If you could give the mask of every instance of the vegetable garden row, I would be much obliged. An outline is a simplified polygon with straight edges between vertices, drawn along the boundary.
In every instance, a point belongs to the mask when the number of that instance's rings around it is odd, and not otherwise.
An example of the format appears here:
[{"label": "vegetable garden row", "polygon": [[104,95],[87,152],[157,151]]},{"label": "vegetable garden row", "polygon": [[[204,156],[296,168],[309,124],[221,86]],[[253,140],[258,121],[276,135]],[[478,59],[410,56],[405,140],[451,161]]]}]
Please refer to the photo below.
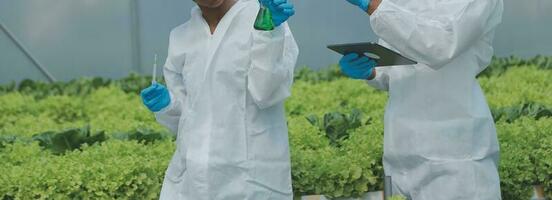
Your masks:
[{"label": "vegetable garden row", "polygon": [[[98,78],[79,79],[65,83],[48,84],[32,81],[0,86],[0,186],[0,199],[157,199],[164,173],[174,149],[173,136],[156,122],[153,116],[141,103],[138,92],[149,84],[150,78],[132,75],[124,79],[114,81]],[[303,69],[297,71],[292,96],[286,103],[291,145],[293,188],[297,195],[322,194],[332,197],[358,196],[370,191],[381,190],[383,173],[382,164],[383,116],[387,93],[374,90],[361,81],[350,80],[341,76],[336,66],[319,72]],[[543,185],[548,196],[552,195],[552,60],[546,56],[527,60],[513,58],[495,59],[491,67],[480,75],[479,80],[484,90],[496,120],[501,149],[500,173],[503,199],[508,200],[530,199],[533,185]]]}]

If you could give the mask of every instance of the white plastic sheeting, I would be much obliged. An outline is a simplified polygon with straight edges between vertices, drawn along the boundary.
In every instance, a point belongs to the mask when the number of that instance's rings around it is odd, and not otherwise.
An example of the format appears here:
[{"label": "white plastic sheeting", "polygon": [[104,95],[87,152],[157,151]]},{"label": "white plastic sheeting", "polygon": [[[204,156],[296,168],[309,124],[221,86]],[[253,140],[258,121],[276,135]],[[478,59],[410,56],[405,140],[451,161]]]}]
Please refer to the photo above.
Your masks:
[{"label": "white plastic sheeting", "polygon": [[[169,31],[173,27],[189,19],[189,9],[195,4],[190,0],[4,0],[0,0],[0,22],[10,29],[23,46],[59,80],[65,80],[85,76],[100,76],[114,78],[122,77],[133,71],[150,74],[154,53],[159,52],[161,62],[166,55]],[[376,39],[370,28],[368,17],[357,9],[343,1],[291,0],[297,6],[297,14],[291,19],[290,24],[301,50],[298,64],[318,68],[337,62],[339,56],[326,49],[326,44],[366,41],[372,41]],[[527,57],[538,54],[552,55],[552,27],[549,22],[552,18],[552,0],[505,0],[505,10],[504,21],[497,31],[495,42],[496,53],[500,56],[517,55]],[[47,79],[2,31],[0,33],[0,84],[26,78],[42,80]],[[134,8],[137,15],[132,15]]]},{"label": "white plastic sheeting", "polygon": [[[146,66],[151,66],[153,53],[158,51],[165,58],[168,41],[168,34],[171,28],[187,20],[189,10],[193,2],[185,0],[142,0],[132,2],[129,0],[0,0],[0,23],[7,27],[26,49],[55,77],[59,80],[67,80],[78,77],[87,76],[100,76],[114,78],[125,76],[130,72],[142,72]],[[26,78],[42,80],[47,78],[42,74],[5,33],[0,31],[0,84],[12,81],[16,81]],[[133,10],[138,14],[133,19]],[[137,21],[138,26],[134,26],[133,21]],[[137,7],[133,7],[133,3],[137,3]],[[134,51],[139,47],[139,52]]]}]

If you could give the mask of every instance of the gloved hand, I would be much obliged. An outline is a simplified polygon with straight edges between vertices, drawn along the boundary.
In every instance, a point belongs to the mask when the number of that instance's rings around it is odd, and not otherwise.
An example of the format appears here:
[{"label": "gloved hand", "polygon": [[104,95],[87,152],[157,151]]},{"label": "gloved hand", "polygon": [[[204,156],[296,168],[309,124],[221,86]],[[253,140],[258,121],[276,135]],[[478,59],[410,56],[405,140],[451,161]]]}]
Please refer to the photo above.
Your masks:
[{"label": "gloved hand", "polygon": [[368,10],[371,0],[346,0],[350,3],[359,7],[364,11],[368,11]]},{"label": "gloved hand", "polygon": [[365,80],[371,78],[372,74],[374,68],[377,64],[375,60],[365,56],[360,56],[355,53],[345,55],[340,61],[339,64],[342,72],[346,75],[354,79],[363,79]]},{"label": "gloved hand", "polygon": [[169,92],[166,87],[160,84],[154,83],[156,84],[153,84],[147,88],[141,91],[141,96],[143,103],[149,110],[153,112],[157,112],[168,106],[170,103],[170,97]]},{"label": "gloved hand", "polygon": [[261,3],[267,7],[271,12],[274,25],[277,27],[279,26],[286,21],[292,16],[295,14],[294,6],[286,0],[261,0]]}]

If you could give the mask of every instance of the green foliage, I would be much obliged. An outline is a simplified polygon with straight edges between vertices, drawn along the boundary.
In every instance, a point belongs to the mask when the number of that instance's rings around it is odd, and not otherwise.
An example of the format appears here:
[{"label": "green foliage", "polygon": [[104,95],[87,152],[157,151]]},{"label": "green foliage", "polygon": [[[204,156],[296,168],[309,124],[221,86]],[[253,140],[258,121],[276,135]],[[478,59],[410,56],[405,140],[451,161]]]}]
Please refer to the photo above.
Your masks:
[{"label": "green foliage", "polygon": [[[12,144],[16,142],[31,143],[29,142],[37,141],[42,148],[49,150],[54,154],[60,155],[68,151],[72,151],[78,149],[84,145],[88,146],[106,141],[108,138],[105,133],[105,131],[100,131],[96,133],[92,133],[90,126],[86,126],[82,128],[72,128],[60,131],[50,131],[33,135],[32,138],[20,137],[12,135],[0,135],[0,148],[2,148],[9,144]],[[118,140],[135,141],[145,144],[151,144],[155,142],[170,139],[174,140],[175,138],[171,135],[163,131],[157,131],[150,129],[141,128],[134,131],[126,132],[117,132],[112,134],[109,138]]]},{"label": "green foliage", "polygon": [[111,86],[112,87],[101,88],[83,99],[83,112],[88,114],[88,118],[87,123],[89,123],[93,129],[100,130],[104,130],[110,134],[116,132],[127,132],[143,128],[147,128],[168,133],[169,131],[165,129],[155,121],[154,115],[143,105],[140,97],[136,94],[130,93],[126,93],[117,87]]},{"label": "green foliage", "polygon": [[539,55],[530,59],[524,59],[517,57],[513,56],[501,58],[494,57],[490,65],[482,72],[478,75],[481,77],[498,76],[504,73],[509,69],[513,67],[526,66],[536,66],[540,69],[548,70],[552,69],[552,57],[548,57]]},{"label": "green foliage", "polygon": [[[380,190],[382,186],[383,167],[381,163],[382,155],[383,117],[384,109],[387,98],[385,93],[370,88],[362,81],[352,80],[344,78],[338,78],[332,81],[325,81],[314,84],[309,81],[295,81],[292,96],[286,101],[286,107],[290,132],[292,163],[292,174],[294,191],[297,195],[306,194],[323,194],[329,197],[343,197],[360,196],[369,191]],[[329,139],[325,131],[318,126],[313,126],[305,116],[320,116],[331,115],[330,112],[337,113],[352,113],[356,107],[371,123],[362,123],[360,127],[349,130],[349,139],[340,141],[339,149]],[[343,114],[338,114],[339,118],[343,118]]]},{"label": "green foliage", "polygon": [[315,115],[311,115],[306,118],[310,123],[318,128],[325,133],[326,137],[330,140],[330,144],[339,148],[341,140],[348,139],[350,131],[356,129],[362,125],[361,116],[361,112],[355,108],[348,116],[344,114],[337,112],[331,112],[325,114],[322,121]]},{"label": "green foliage", "polygon": [[7,145],[15,143],[17,138],[16,136],[2,135],[0,135],[0,149],[6,147]]},{"label": "green foliage", "polygon": [[90,125],[94,132],[101,131],[106,131],[106,134],[110,135],[117,132],[128,132],[143,128],[148,128],[167,133],[169,132],[156,122],[153,115],[143,105],[138,95],[125,92],[119,88],[114,86],[107,86],[109,87],[100,88],[87,95],[81,96],[49,96],[42,99],[34,99],[33,97],[16,92],[0,96],[0,112],[3,113],[0,117],[0,135],[16,135],[30,137],[37,133],[52,131],[56,132],[71,128],[80,127]]},{"label": "green foliage", "polygon": [[406,198],[402,196],[398,195],[396,195],[391,197],[390,196],[389,200],[406,200]]},{"label": "green foliage", "polygon": [[[152,78],[149,76],[142,76],[135,74],[130,74],[129,76],[119,80],[114,81],[98,77],[92,78],[85,78],[77,79],[66,82],[47,83],[40,81],[36,81],[27,79],[22,81],[17,85],[14,82],[4,86],[0,86],[0,95],[14,92],[18,92],[23,94],[32,96],[37,99],[42,99],[47,97],[56,95],[77,96],[87,95],[100,88],[114,86],[119,88],[127,93],[139,94],[142,89],[150,85]],[[160,83],[164,83],[164,81],[161,77]]]},{"label": "green foliage", "polygon": [[84,126],[87,117],[82,108],[82,99],[65,96],[51,96],[47,97],[42,100],[36,100],[32,97],[16,92],[4,95],[0,95],[0,114],[0,135],[12,135],[25,136],[29,137],[37,133],[49,131],[58,131],[70,128]]},{"label": "green foliage", "polygon": [[380,190],[382,181],[383,171],[381,164],[382,154],[382,139],[383,125],[379,123],[368,125],[364,125],[352,131],[348,140],[341,141],[341,148],[336,148],[331,145],[327,137],[317,127],[313,126],[303,117],[297,117],[289,119],[292,162],[292,175],[294,191],[297,195],[323,194],[329,197],[343,197],[360,196],[369,191]]},{"label": "green foliage", "polygon": [[[525,59],[518,57],[514,56],[506,57],[493,57],[492,61],[488,67],[477,76],[480,77],[486,77],[499,76],[503,74],[512,68],[528,66],[535,66],[540,69],[547,70],[552,69],[552,56],[543,56],[539,55],[529,59]],[[332,81],[344,77],[339,68],[339,65],[331,65],[327,68],[324,68],[320,70],[316,71],[311,69],[307,67],[302,67],[296,71],[295,75],[295,79],[312,83],[316,83],[328,81]]]},{"label": "green foliage", "polygon": [[15,82],[11,82],[11,83],[4,85],[0,85],[0,94],[4,94],[16,91],[17,89],[17,84]]},{"label": "green foliage", "polygon": [[516,106],[528,102],[535,102],[544,105],[548,107],[552,106],[552,82],[550,77],[552,77],[552,70],[543,70],[533,66],[527,67],[518,67],[509,69],[507,72],[500,76],[479,78],[479,81],[483,89],[489,103],[492,108],[509,107]]},{"label": "green foliage", "polygon": [[524,103],[518,106],[506,107],[491,110],[493,114],[495,121],[504,120],[507,122],[510,123],[524,116],[530,117],[536,120],[538,120],[544,117],[552,117],[552,108],[548,108],[541,104],[530,102],[528,103]]},{"label": "green foliage", "polygon": [[[132,75],[124,80],[80,79],[65,83],[48,84],[33,82],[0,86],[0,161],[0,199],[157,199],[166,166],[174,149],[171,133],[156,122],[154,117],[142,104],[137,93],[150,83],[151,78]],[[337,66],[316,72],[305,68],[297,73],[292,95],[286,103],[291,146],[293,187],[296,194],[323,194],[329,197],[353,197],[382,188],[383,118],[387,94],[368,87],[363,81],[351,80],[342,76]],[[530,61],[538,66],[517,66],[531,63],[514,59],[493,61],[494,72],[485,72],[479,79],[497,121],[497,130],[501,145],[500,175],[504,200],[529,199],[530,185],[536,183],[544,185],[548,194],[552,196],[552,133],[552,120],[549,113],[552,103],[552,72],[547,57],[540,61]],[[77,145],[66,145],[67,150],[46,151],[31,137],[38,133],[51,132],[38,141],[48,142],[68,129],[89,126],[88,133],[105,133],[106,140],[102,142],[90,142],[77,132],[59,137],[77,141]]]},{"label": "green foliage", "polygon": [[[130,74],[130,76],[124,78],[116,81],[112,84],[127,93],[138,94],[139,94],[141,90],[151,85],[152,77],[150,76],[142,76],[135,74]],[[165,84],[164,78],[162,77],[158,77],[156,81],[162,84]]]},{"label": "green foliage", "polygon": [[0,152],[0,170],[0,199],[158,199],[160,189],[164,173],[174,149],[173,143],[168,141],[146,146],[137,142],[127,141],[109,140],[101,145],[88,146],[84,145],[81,151],[69,152],[63,156],[56,156],[47,151],[43,151],[36,142],[30,144],[18,143],[9,145]]},{"label": "green foliage", "polygon": [[307,67],[303,67],[296,71],[295,74],[295,80],[305,81],[306,82],[313,83],[317,83],[331,81],[344,77],[344,75],[342,74],[338,65],[331,65],[330,67],[316,71],[312,70],[312,69]]},{"label": "green foliage", "polygon": [[349,112],[353,109],[357,108],[367,116],[377,117],[377,119],[382,119],[385,105],[387,100],[387,94],[367,86],[364,81],[353,80],[344,78],[341,78],[334,81],[325,82],[321,82],[317,84],[313,84],[303,81],[297,81],[294,85],[292,92],[292,96],[286,101],[286,109],[288,116],[301,116],[316,115],[321,116],[331,111],[345,113]]},{"label": "green foliage", "polygon": [[84,95],[88,94],[94,90],[103,87],[108,86],[112,82],[101,78],[84,78],[70,81],[66,83],[62,82],[52,83],[54,84],[39,81],[29,80],[29,79],[21,81],[17,87],[10,87],[4,91],[11,92],[18,92],[35,97],[35,98],[40,99],[50,96],[57,95]]},{"label": "green foliage", "polygon": [[33,136],[33,140],[38,141],[40,146],[51,151],[55,154],[62,154],[68,151],[79,149],[83,144],[91,145],[102,142],[107,140],[105,133],[101,132],[92,134],[89,127],[84,127],[86,128],[70,129],[57,133],[52,131],[39,134]]},{"label": "green foliage", "polygon": [[552,189],[552,151],[552,137],[551,133],[552,127],[552,118],[544,118],[540,120],[536,120],[528,117],[523,117],[511,123],[501,123],[497,124],[498,133],[501,149],[500,166],[501,186],[503,198],[507,200],[526,199],[530,196],[532,190],[531,186],[535,184],[543,184],[549,193]]},{"label": "green foliage", "polygon": [[132,140],[145,144],[151,144],[157,141],[161,141],[165,140],[169,138],[174,139],[172,136],[167,134],[163,132],[158,132],[154,130],[150,129],[139,129],[135,131],[128,133],[129,132],[125,133],[122,132],[113,134],[112,137],[113,139],[126,140]]}]

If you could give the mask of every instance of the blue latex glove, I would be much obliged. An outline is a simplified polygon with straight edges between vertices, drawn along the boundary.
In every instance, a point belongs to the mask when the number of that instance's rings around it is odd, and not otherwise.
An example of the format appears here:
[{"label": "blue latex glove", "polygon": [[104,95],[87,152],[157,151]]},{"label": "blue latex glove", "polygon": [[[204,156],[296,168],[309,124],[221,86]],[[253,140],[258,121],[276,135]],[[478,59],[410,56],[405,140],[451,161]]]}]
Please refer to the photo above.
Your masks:
[{"label": "blue latex glove", "polygon": [[371,0],[346,0],[350,3],[354,5],[355,5],[360,8],[364,11],[367,11],[369,7]]},{"label": "blue latex glove", "polygon": [[157,112],[168,106],[170,103],[170,97],[169,92],[166,87],[160,84],[154,83],[156,84],[153,84],[147,88],[141,91],[141,96],[143,103],[149,110],[153,112]]},{"label": "blue latex glove", "polygon": [[375,60],[364,56],[360,56],[355,53],[345,55],[340,61],[339,64],[343,73],[348,76],[354,79],[361,79],[365,80],[371,78],[372,74],[374,68],[377,64]]},{"label": "blue latex glove", "polygon": [[293,4],[290,3],[286,0],[261,0],[261,3],[264,5],[271,11],[272,15],[272,19],[275,26],[277,27],[279,26],[286,21],[292,16],[295,14],[295,10]]}]

